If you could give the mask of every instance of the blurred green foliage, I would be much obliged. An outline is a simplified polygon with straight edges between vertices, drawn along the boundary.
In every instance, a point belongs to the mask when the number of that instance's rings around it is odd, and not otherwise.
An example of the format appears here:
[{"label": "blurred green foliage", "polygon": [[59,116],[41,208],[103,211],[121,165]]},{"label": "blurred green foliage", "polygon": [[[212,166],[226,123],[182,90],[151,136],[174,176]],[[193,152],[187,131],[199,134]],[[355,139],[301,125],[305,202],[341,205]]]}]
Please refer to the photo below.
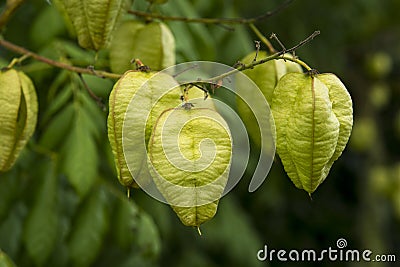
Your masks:
[{"label": "blurred green foliage", "polygon": [[[299,57],[321,72],[332,72],[340,76],[353,98],[355,115],[354,131],[349,145],[311,201],[306,193],[295,188],[285,174],[279,160],[275,162],[268,178],[261,188],[251,194],[246,191],[254,161],[237,187],[226,197],[222,199],[216,217],[202,227],[203,236],[199,236],[195,230],[183,226],[169,207],[152,199],[139,190],[132,191],[132,200],[127,200],[124,190],[117,181],[106,133],[106,111],[92,99],[76,74],[54,68],[30,59],[17,66],[33,79],[39,96],[39,122],[34,136],[13,169],[0,177],[0,261],[4,251],[19,266],[239,266],[283,266],[287,264],[277,261],[261,263],[255,255],[265,244],[274,249],[313,249],[320,250],[335,247],[337,238],[346,238],[350,249],[371,249],[374,253],[395,254],[399,262],[400,233],[400,21],[397,14],[400,9],[400,2],[396,0],[378,0],[332,1],[296,0],[286,9],[266,20],[256,24],[268,38],[273,31],[287,47],[297,44],[315,30],[321,30],[320,36],[296,52]],[[101,51],[97,56],[92,52],[81,49],[53,5],[44,0],[26,1],[13,17],[3,35],[7,39],[47,57],[85,67],[91,65],[98,69],[109,69],[107,51]],[[254,49],[254,40],[258,39],[245,25],[235,25],[232,32],[221,25],[190,24],[179,22],[167,22],[176,38],[176,54],[178,63],[193,60],[211,60],[231,65]],[[191,17],[254,17],[277,6],[284,1],[194,0],[172,0],[165,4],[154,7],[154,11],[167,15]],[[87,75],[83,76],[90,89],[106,103],[114,81]],[[318,262],[315,266],[363,266],[362,262],[325,262]],[[16,55],[0,47],[0,62],[3,67]],[[149,4],[143,0],[135,0],[133,9],[146,10]],[[392,263],[371,263],[370,266],[397,266]],[[295,266],[313,266],[309,261]]]}]

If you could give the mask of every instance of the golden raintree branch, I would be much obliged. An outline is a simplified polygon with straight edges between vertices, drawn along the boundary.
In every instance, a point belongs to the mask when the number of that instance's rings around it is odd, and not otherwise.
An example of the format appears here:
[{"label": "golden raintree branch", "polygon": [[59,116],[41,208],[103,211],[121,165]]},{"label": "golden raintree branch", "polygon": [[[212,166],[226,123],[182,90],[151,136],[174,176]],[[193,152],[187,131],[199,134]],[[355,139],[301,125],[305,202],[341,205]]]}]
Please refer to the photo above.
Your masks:
[{"label": "golden raintree branch", "polygon": [[158,14],[152,13],[133,10],[127,12],[138,17],[142,17],[146,19],[158,19],[164,21],[179,21],[189,23],[217,24],[249,24],[257,22],[268,18],[274,15],[282,10],[291,4],[295,0],[287,0],[272,11],[269,11],[259,16],[251,18],[192,18],[173,16],[169,16]]},{"label": "golden raintree branch", "polygon": [[0,39],[0,45],[9,50],[22,55],[28,56],[52,66],[68,70],[73,72],[85,74],[95,75],[104,78],[120,79],[121,75],[119,74],[111,73],[104,71],[98,71],[91,68],[85,68],[73,66],[68,64],[50,59],[39,55],[22,47],[21,47],[3,39]]}]

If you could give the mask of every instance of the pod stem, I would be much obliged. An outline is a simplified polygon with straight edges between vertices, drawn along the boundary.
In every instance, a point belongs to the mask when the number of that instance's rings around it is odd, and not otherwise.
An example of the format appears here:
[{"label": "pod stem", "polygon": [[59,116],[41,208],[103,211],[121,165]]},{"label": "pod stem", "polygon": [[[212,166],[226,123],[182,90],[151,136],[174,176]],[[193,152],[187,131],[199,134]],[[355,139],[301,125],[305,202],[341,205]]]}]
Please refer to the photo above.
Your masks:
[{"label": "pod stem", "polygon": [[303,61],[296,57],[292,56],[289,56],[283,55],[279,58],[283,58],[282,59],[291,61],[297,63],[303,67],[308,71],[312,71],[314,69],[312,68],[307,64]]},{"label": "pod stem", "polygon": [[30,57],[29,56],[25,54],[24,55],[18,58],[13,58],[12,60],[6,68],[9,69],[13,68],[14,66],[14,65],[18,64],[22,62],[26,59]]}]

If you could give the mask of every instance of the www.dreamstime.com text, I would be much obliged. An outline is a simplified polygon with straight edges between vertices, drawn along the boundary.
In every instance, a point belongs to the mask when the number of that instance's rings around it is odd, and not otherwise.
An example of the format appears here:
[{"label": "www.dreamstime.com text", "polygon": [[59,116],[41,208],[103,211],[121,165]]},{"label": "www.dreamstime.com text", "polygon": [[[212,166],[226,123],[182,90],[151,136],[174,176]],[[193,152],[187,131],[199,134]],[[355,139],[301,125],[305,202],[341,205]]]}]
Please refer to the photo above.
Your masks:
[{"label": "www.dreamstime.com text", "polygon": [[266,245],[257,252],[257,259],[261,261],[279,261],[306,262],[329,261],[342,261],[351,262],[349,261],[358,262],[362,261],[369,262],[396,262],[396,254],[375,254],[369,249],[362,250],[352,249],[345,249],[347,246],[347,240],[343,238],[339,238],[336,243],[336,248],[329,247],[320,251],[312,249],[305,249],[299,250],[293,249],[289,250],[281,249],[271,249]]}]

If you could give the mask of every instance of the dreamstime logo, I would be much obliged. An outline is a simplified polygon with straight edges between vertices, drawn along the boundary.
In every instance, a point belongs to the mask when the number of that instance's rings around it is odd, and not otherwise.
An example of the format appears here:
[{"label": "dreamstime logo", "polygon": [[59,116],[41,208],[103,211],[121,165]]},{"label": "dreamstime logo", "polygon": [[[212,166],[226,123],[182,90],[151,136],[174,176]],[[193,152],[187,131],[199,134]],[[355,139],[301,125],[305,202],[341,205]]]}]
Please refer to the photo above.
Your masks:
[{"label": "dreamstime logo", "polygon": [[[230,169],[223,172],[220,177],[203,186],[189,187],[172,183],[156,170],[150,159],[146,137],[146,126],[150,121],[154,120],[152,110],[157,110],[157,104],[180,87],[190,84],[209,83],[212,87],[217,81],[220,88],[226,90],[231,97],[239,98],[249,107],[259,127],[261,152],[253,176],[249,185],[249,192],[255,191],[265,180],[272,164],[275,153],[274,137],[275,133],[275,126],[269,106],[261,91],[249,77],[229,66],[218,63],[201,61],[202,62],[192,62],[175,65],[157,73],[144,83],[131,100],[129,104],[125,115],[122,133],[123,149],[128,168],[136,182],[147,194],[160,201],[176,206],[187,207],[203,205],[217,200],[228,193],[239,181],[243,175],[248,163],[250,152],[249,138],[244,123],[232,107],[214,98],[205,100],[202,97],[188,100],[195,109],[203,108],[204,112],[199,112],[198,118],[207,118],[215,122],[227,132],[232,142],[232,149],[230,163]],[[204,171],[214,163],[218,155],[217,146],[213,141],[206,137],[199,143],[200,157],[195,164],[191,164],[184,155],[176,155],[181,152],[179,136],[185,128],[196,117],[188,121],[179,120],[178,112],[170,112],[168,117],[161,126],[162,145],[163,151],[168,160],[168,164],[173,165],[177,171],[183,171],[187,173],[199,173]],[[166,199],[165,193],[158,187],[167,188],[175,197]],[[145,96],[145,92],[151,88],[152,92],[152,100]],[[187,199],[193,199],[193,195],[202,196],[194,202]],[[206,112],[211,106],[219,112]],[[217,189],[223,187],[223,192],[213,194]],[[172,108],[183,109],[188,107],[180,105]],[[152,109],[139,109],[143,106],[152,106]],[[137,138],[137,133],[142,133],[141,138]],[[237,89],[240,80],[241,90]],[[143,162],[139,168],[137,162]],[[159,109],[156,113],[163,112]],[[220,76],[218,80],[213,79]]]},{"label": "dreamstime logo", "polygon": [[361,262],[359,261],[372,262],[396,262],[396,255],[392,254],[375,254],[370,250],[345,249],[347,246],[347,240],[343,238],[339,238],[336,242],[336,248],[329,247],[326,249],[319,251],[311,249],[296,250],[296,249],[289,250],[281,249],[278,250],[274,249],[269,249],[266,244],[263,249],[260,249],[257,253],[257,259],[261,261],[272,261],[276,260],[281,261],[291,261],[295,262],[298,261],[311,262],[328,260],[331,261],[354,261]]}]

